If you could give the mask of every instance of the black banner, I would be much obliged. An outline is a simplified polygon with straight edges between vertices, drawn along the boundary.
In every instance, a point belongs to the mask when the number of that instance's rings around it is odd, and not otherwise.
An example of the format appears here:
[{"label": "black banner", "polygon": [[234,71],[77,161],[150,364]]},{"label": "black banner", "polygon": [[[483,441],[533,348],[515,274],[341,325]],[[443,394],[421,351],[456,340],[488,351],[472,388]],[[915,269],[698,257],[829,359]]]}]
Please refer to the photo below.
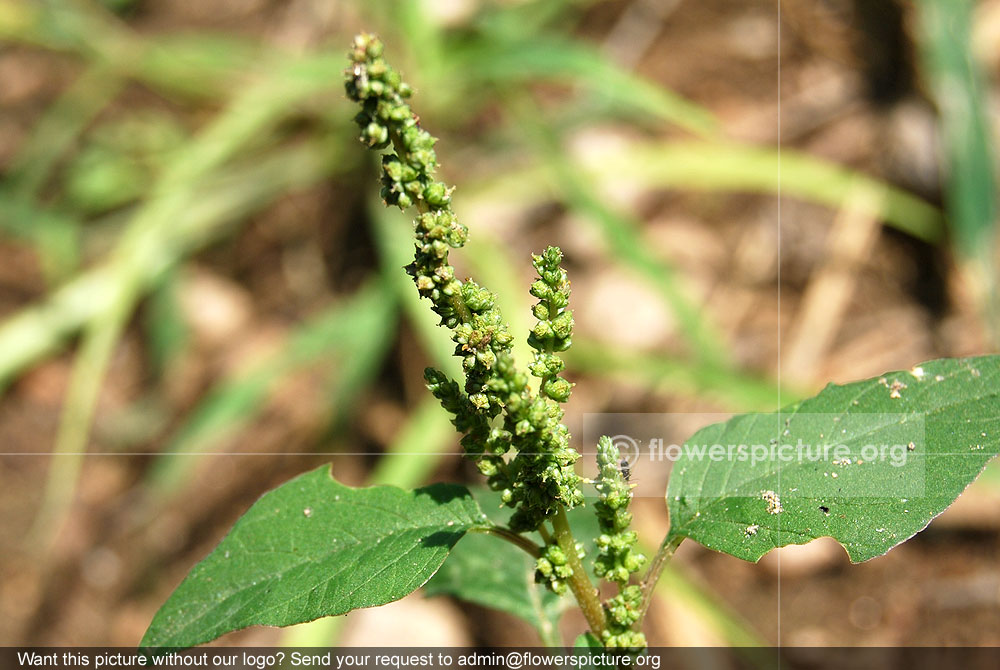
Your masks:
[{"label": "black banner", "polygon": [[1000,647],[966,648],[911,647],[907,648],[651,648],[639,654],[610,650],[530,648],[298,648],[202,647],[184,650],[139,650],[132,648],[68,648],[0,648],[0,666],[4,670],[129,670],[139,668],[160,668],[172,670],[352,670],[356,668],[448,670],[486,669],[521,670],[541,668],[599,670],[603,668],[640,668],[680,670],[893,670],[995,670],[1000,667]]}]

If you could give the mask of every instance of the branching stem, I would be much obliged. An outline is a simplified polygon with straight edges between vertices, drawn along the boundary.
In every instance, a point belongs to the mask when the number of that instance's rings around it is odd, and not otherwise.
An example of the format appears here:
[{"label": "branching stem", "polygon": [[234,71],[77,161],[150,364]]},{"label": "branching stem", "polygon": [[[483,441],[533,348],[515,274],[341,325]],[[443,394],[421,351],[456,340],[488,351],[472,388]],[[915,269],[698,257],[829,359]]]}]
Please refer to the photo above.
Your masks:
[{"label": "branching stem", "polygon": [[568,584],[576,599],[585,617],[592,632],[598,640],[602,639],[603,633],[606,628],[606,620],[604,610],[600,600],[598,590],[593,586],[577,553],[576,542],[569,525],[564,509],[560,507],[558,512],[552,520],[556,541],[566,556],[568,565],[572,568],[573,574],[568,580]]}]

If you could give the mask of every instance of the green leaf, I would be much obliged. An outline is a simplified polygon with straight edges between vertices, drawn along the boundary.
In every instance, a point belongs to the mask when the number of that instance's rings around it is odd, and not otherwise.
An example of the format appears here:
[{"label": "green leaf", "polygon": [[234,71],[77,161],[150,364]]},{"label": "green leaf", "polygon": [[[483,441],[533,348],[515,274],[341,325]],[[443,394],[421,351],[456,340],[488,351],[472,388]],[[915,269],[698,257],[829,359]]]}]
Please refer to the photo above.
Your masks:
[{"label": "green leaf", "polygon": [[574,650],[581,651],[596,650],[603,651],[605,650],[604,645],[589,631],[578,636],[574,643]]},{"label": "green leaf", "polygon": [[543,639],[554,634],[555,626],[567,602],[534,582],[535,562],[523,551],[499,538],[478,534],[468,534],[454,549],[439,571],[426,585],[424,591],[427,596],[450,595],[465,601],[504,612],[522,619],[532,625]]},{"label": "green leaf", "polygon": [[[743,415],[698,431],[682,448],[667,489],[672,538],[688,537],[710,548],[754,562],[773,548],[830,535],[845,547],[853,563],[877,557],[917,533],[956,499],[1000,449],[1000,355],[977,358],[935,360],[912,369],[842,386],[830,385],[818,395],[777,413]],[[766,449],[785,449],[759,459],[728,456],[731,445],[747,445],[761,457]],[[718,445],[727,455],[717,459],[695,452],[699,445]]]},{"label": "green leaf", "polygon": [[[534,582],[535,562],[526,552],[500,539],[478,534],[468,534],[454,549],[441,568],[426,585],[424,591],[427,596],[447,595],[513,615],[526,621],[538,631],[541,638],[547,644],[558,637],[558,623],[562,612],[569,603],[569,599],[560,597]],[[476,498],[481,501],[491,520],[500,525],[505,525],[512,509],[499,507],[499,494],[486,489],[476,490]]]},{"label": "green leaf", "polygon": [[456,542],[470,529],[490,525],[465,487],[439,484],[411,491],[386,486],[354,489],[335,482],[327,465],[292,480],[263,496],[236,524],[231,532],[207,558],[197,565],[157,613],[143,639],[142,647],[189,647],[215,639],[225,633],[255,624],[283,626],[393,602],[419,588],[436,572]]},{"label": "green leaf", "polygon": [[599,659],[594,657],[602,656],[607,652],[604,646],[589,630],[577,637],[574,643],[573,650],[579,663],[578,667],[582,670],[595,670],[598,668],[606,667],[606,663],[601,663]]}]

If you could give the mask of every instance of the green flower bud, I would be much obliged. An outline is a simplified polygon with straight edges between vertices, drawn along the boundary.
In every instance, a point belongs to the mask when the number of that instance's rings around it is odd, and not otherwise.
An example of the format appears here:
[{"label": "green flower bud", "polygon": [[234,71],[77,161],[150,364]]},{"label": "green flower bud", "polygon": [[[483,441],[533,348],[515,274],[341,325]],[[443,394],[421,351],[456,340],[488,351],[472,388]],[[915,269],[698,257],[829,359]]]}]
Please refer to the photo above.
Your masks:
[{"label": "green flower bud", "polygon": [[390,181],[394,182],[398,182],[402,180],[402,175],[403,165],[399,161],[392,157],[384,155],[382,167],[384,172]]},{"label": "green flower bud", "polygon": [[550,322],[546,321],[538,321],[532,330],[532,334],[539,340],[546,340],[552,337],[553,331]]},{"label": "green flower bud", "polygon": [[444,183],[440,182],[433,182],[425,187],[423,194],[423,199],[430,205],[436,207],[444,207],[450,203],[450,191]]},{"label": "green flower bud", "polygon": [[449,227],[446,237],[446,242],[453,248],[460,248],[466,243],[468,233],[467,228],[463,225],[456,223]]},{"label": "green flower bud", "polygon": [[540,583],[545,583],[550,590],[559,594],[566,592],[565,581],[573,576],[573,571],[569,564],[566,556],[562,549],[554,542],[548,544],[544,547],[540,556],[536,561],[535,582]]},{"label": "green flower bud", "polygon": [[368,38],[367,42],[364,47],[367,58],[372,59],[377,59],[382,55],[384,47],[381,41],[371,36],[367,36]]},{"label": "green flower bud", "polygon": [[473,312],[483,312],[492,308],[495,302],[495,296],[488,290],[480,287],[470,280],[464,284],[462,290],[462,296],[467,308]]},{"label": "green flower bud", "polygon": [[548,397],[557,402],[566,402],[569,398],[571,394],[572,384],[562,378],[557,377],[546,380],[543,390]]},{"label": "green flower bud", "polygon": [[[538,280],[531,285],[530,292],[534,297],[544,300],[548,299],[552,292],[549,286],[545,282]],[[546,306],[546,320],[548,317],[548,310]]]},{"label": "green flower bud", "polygon": [[[402,83],[400,73],[390,69],[384,74],[384,80],[388,87],[397,93]],[[410,117],[410,112],[407,108],[405,115],[397,115],[396,121],[404,121]]]},{"label": "green flower bud", "polygon": [[544,321],[549,319],[549,310],[547,304],[543,302],[540,302],[533,306],[532,312],[536,319]]},{"label": "green flower bud", "polygon": [[499,472],[496,464],[488,460],[484,459],[478,461],[476,464],[479,471],[483,476],[490,477],[495,475]]},{"label": "green flower bud", "polygon": [[363,141],[369,146],[373,148],[383,148],[388,145],[389,139],[389,133],[386,127],[373,121],[365,127],[362,137]]},{"label": "green flower bud", "polygon": [[548,556],[553,565],[566,565],[567,561],[567,558],[559,545],[553,545],[548,548],[547,553]]},{"label": "green flower bud", "polygon": [[633,552],[629,552],[623,560],[623,565],[628,573],[634,573],[639,571],[646,562],[646,557],[642,554]]},{"label": "green flower bud", "polygon": [[368,65],[368,74],[370,78],[379,80],[383,79],[388,71],[387,63],[379,58],[374,58]]},{"label": "green flower bud", "polygon": [[565,339],[571,336],[574,323],[571,311],[565,311],[551,321],[552,329],[555,335],[561,339]]},{"label": "green flower bud", "polygon": [[492,351],[486,350],[476,354],[477,358],[482,365],[486,368],[492,368],[496,361],[496,355]]},{"label": "green flower bud", "polygon": [[362,33],[355,36],[353,43],[353,50],[350,56],[354,62],[360,63],[380,57],[382,55],[383,47],[382,43],[376,36],[366,33]]}]

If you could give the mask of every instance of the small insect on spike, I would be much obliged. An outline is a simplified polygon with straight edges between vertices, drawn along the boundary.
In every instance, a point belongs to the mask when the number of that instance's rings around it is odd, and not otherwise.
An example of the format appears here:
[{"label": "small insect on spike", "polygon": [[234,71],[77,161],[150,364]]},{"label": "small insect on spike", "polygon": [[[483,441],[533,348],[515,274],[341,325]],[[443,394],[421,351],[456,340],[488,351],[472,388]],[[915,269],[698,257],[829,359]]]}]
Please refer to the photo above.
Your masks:
[{"label": "small insect on spike", "polygon": [[619,468],[624,479],[627,483],[631,477],[630,465],[627,459],[623,457],[619,462]]}]

